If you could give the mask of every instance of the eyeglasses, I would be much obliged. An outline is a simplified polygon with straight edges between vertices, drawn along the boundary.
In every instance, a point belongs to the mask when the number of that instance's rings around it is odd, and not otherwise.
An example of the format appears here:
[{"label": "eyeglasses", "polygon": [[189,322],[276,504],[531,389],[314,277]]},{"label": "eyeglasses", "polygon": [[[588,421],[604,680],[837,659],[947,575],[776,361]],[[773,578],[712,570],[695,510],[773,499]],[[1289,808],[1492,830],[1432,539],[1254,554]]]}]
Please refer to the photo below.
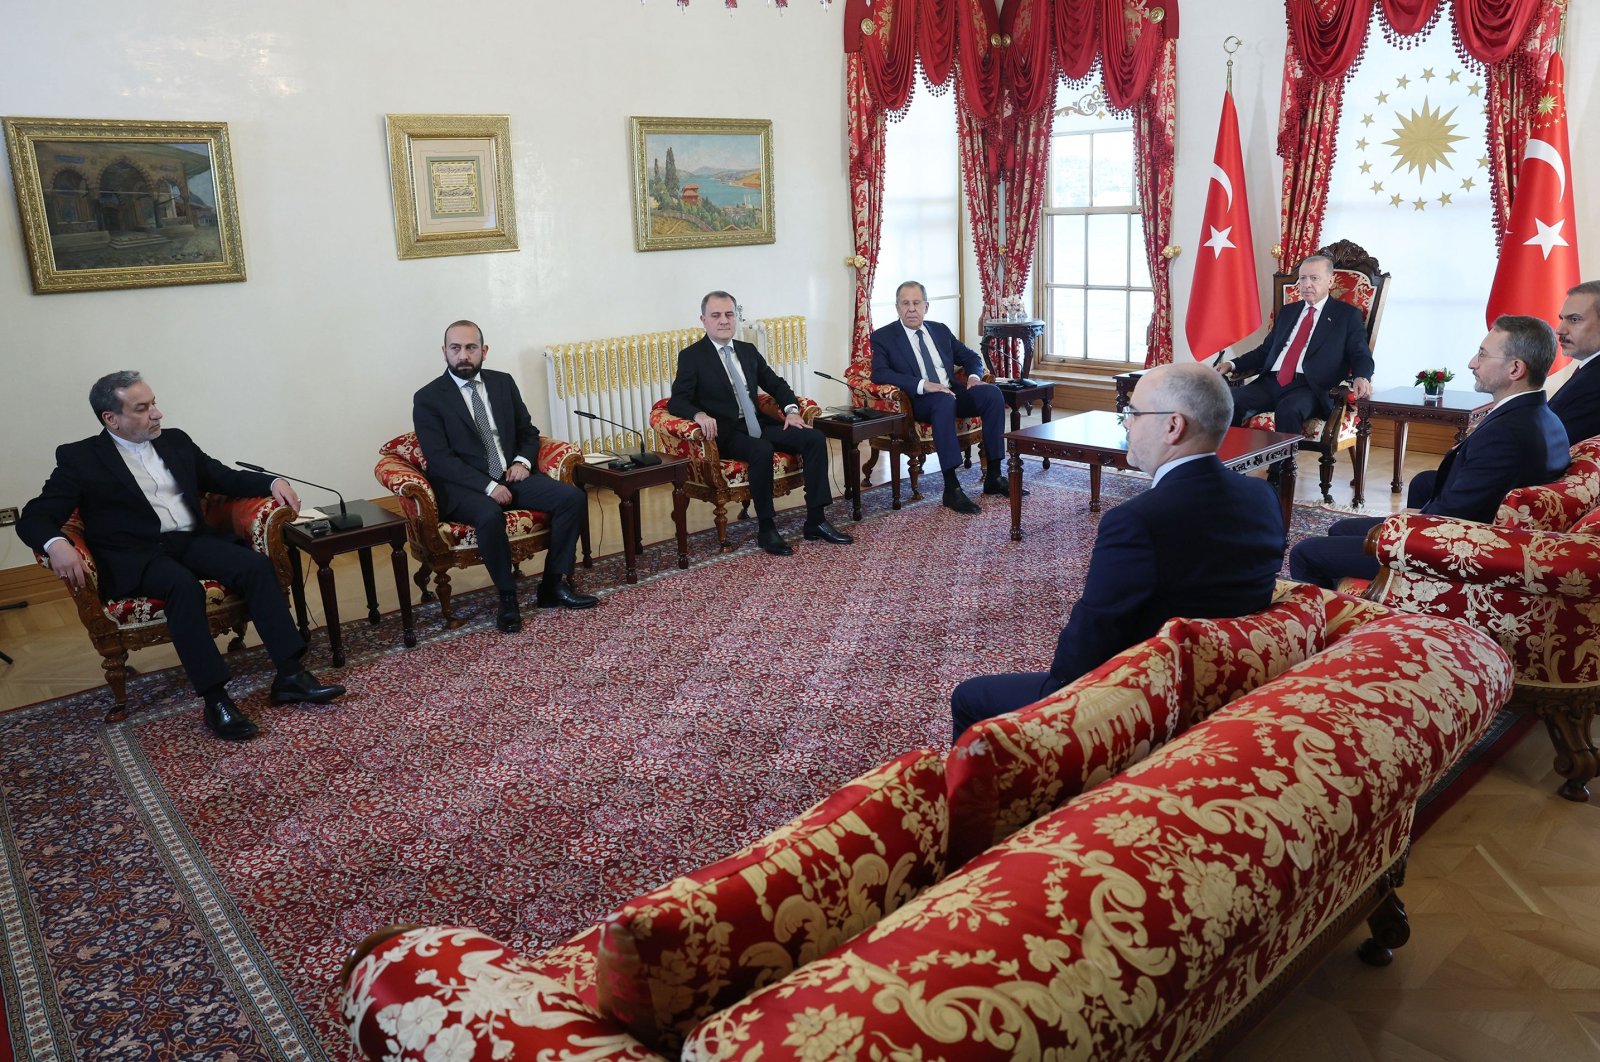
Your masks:
[{"label": "eyeglasses", "polygon": [[1130,418],[1147,415],[1153,415],[1162,416],[1175,414],[1179,411],[1154,411],[1136,410],[1130,406],[1118,413],[1118,420],[1119,426],[1125,426]]}]

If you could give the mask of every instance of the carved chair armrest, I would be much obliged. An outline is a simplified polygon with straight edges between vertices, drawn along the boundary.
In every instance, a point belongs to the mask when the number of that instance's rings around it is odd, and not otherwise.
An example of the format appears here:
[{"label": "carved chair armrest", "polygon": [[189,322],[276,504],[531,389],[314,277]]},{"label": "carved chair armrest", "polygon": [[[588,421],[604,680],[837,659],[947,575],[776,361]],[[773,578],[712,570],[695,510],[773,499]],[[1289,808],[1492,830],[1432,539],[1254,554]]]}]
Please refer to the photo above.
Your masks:
[{"label": "carved chair armrest", "polygon": [[287,593],[292,585],[292,571],[287,548],[283,541],[282,530],[298,516],[292,507],[281,505],[271,497],[232,498],[214,494],[202,496],[203,519],[213,528],[230,532],[242,539],[253,549],[269,557],[272,561],[282,589]]},{"label": "carved chair armrest", "polygon": [[858,397],[864,397],[867,407],[890,413],[909,413],[909,396],[895,385],[873,383],[869,379],[847,375],[846,379],[859,393]]},{"label": "carved chair armrest", "polygon": [[650,417],[650,425],[656,436],[660,452],[667,456],[704,460],[708,458],[708,443],[701,428],[693,420],[677,417],[667,412],[663,406],[652,410]]},{"label": "carved chair armrest", "polygon": [[569,442],[541,436],[539,451],[535,458],[535,470],[567,483],[574,483],[574,469],[584,461],[581,450]]},{"label": "carved chair armrest", "polygon": [[[84,540],[82,526],[75,516],[60,530],[63,535],[83,559],[85,567],[85,582],[83,586],[75,590],[63,580],[80,612],[83,613],[85,605],[103,615],[103,609],[98,590],[98,573],[96,563]],[[36,563],[53,571],[47,555],[39,551],[34,551]]]},{"label": "carved chair armrest", "polygon": [[1368,533],[1366,551],[1399,576],[1440,580],[1461,585],[1515,589],[1526,593],[1592,601],[1600,596],[1600,537],[1579,533],[1513,529],[1442,517],[1407,514],[1391,517]]},{"label": "carved chair armrest", "polygon": [[449,546],[438,531],[439,521],[436,498],[424,473],[411,463],[395,455],[383,455],[375,465],[374,474],[379,483],[402,500],[402,508],[408,521],[408,534],[413,541],[431,553],[444,554],[449,552]]}]

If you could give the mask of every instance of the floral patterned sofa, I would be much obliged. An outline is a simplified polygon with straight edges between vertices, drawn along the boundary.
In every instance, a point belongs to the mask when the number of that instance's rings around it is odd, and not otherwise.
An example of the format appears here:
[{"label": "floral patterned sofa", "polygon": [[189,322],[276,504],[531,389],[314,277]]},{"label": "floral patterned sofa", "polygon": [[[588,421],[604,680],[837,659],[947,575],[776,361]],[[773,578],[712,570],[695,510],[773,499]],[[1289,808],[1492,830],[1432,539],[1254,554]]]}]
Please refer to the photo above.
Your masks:
[{"label": "floral patterned sofa", "polygon": [[389,928],[361,943],[344,969],[343,1017],[362,1054],[371,1059],[955,1059],[1184,1057],[1208,1053],[1239,1035],[1315,955],[1368,914],[1376,938],[1362,947],[1366,960],[1382,964],[1409,933],[1397,897],[1416,800],[1471,744],[1511,693],[1511,665],[1493,639],[1447,619],[1413,616],[1301,586],[1255,617],[1222,621],[1178,620],[1042,702],[971,729],[950,753],[915,749],[859,778],[753,846],[633,900],[576,939],[531,959],[471,928]]},{"label": "floral patterned sofa", "polygon": [[1555,770],[1566,778],[1560,793],[1575,801],[1588,800],[1588,782],[1600,772],[1600,756],[1590,730],[1600,699],[1600,437],[1575,444],[1567,473],[1555,483],[1516,489],[1506,495],[1491,525],[1411,513],[1390,518],[1369,533],[1368,548],[1384,567],[1366,593],[1375,601],[1408,612],[1452,617],[1493,635],[1517,669],[1515,702],[1544,720],[1555,749]]}]

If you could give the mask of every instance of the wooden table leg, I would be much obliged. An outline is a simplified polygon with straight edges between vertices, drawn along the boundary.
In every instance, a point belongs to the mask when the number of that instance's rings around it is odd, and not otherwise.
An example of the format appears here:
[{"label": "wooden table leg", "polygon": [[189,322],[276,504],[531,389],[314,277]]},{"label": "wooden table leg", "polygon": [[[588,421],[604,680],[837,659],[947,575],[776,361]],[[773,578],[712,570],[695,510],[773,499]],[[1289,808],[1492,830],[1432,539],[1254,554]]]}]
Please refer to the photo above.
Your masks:
[{"label": "wooden table leg", "polygon": [[890,443],[889,448],[891,475],[892,509],[898,511],[901,507],[901,472],[900,468],[901,450],[898,443]]},{"label": "wooden table leg", "polygon": [[[1041,423],[1049,423],[1052,416],[1052,398],[1046,398],[1042,400]],[[1042,469],[1048,470],[1050,466],[1050,459],[1048,455],[1042,455]],[[1053,393],[1053,387],[1050,393]]]},{"label": "wooden table leg", "polygon": [[638,525],[635,518],[637,505],[636,494],[632,492],[619,494],[619,510],[625,562],[626,581],[631,584],[637,583],[636,558],[639,546]]},{"label": "wooden table leg", "polygon": [[686,569],[689,565],[687,545],[686,512],[688,496],[681,481],[674,483],[673,498],[673,517],[676,533],[678,556],[678,569]]},{"label": "wooden table leg", "polygon": [[583,519],[580,528],[580,536],[582,560],[582,564],[585,569],[591,569],[593,565],[591,553],[591,537],[589,511],[589,498],[587,489],[585,487],[585,502]]},{"label": "wooden table leg", "polygon": [[852,519],[858,522],[862,519],[859,445],[841,439],[844,484],[847,497],[852,501]]},{"label": "wooden table leg", "polygon": [[409,582],[405,557],[405,539],[401,537],[392,543],[392,564],[396,585],[404,633],[404,643],[408,649],[417,645],[417,637],[413,617]]},{"label": "wooden table leg", "polygon": [[370,548],[363,548],[358,551],[358,555],[368,607],[368,617],[369,625],[377,625],[380,621],[375,580],[374,567],[372,553]]},{"label": "wooden table leg", "polygon": [[1100,493],[1102,470],[1100,465],[1091,458],[1089,465],[1090,489],[1090,503],[1089,512],[1098,514],[1101,510],[1099,497]]},{"label": "wooden table leg", "polygon": [[1020,541],[1022,537],[1021,524],[1022,484],[1022,459],[1013,443],[1009,453],[1009,488],[1012,523],[1010,536],[1012,541]]},{"label": "wooden table leg", "polygon": [[1397,419],[1395,424],[1393,441],[1394,455],[1393,478],[1391,484],[1391,494],[1400,494],[1403,488],[1403,470],[1409,423],[1402,419]]},{"label": "wooden table leg", "polygon": [[1364,506],[1365,477],[1370,447],[1371,424],[1368,416],[1358,416],[1356,431],[1357,435],[1355,450],[1353,485],[1353,504],[1359,509]]},{"label": "wooden table leg", "polygon": [[342,645],[336,588],[331,564],[319,562],[318,571],[318,581],[326,618],[326,624],[333,666],[342,668],[345,663],[345,656]]},{"label": "wooden table leg", "polygon": [[1279,471],[1277,487],[1286,536],[1286,543],[1291,521],[1293,505],[1296,489],[1297,463],[1297,450],[1278,462],[1275,466]]},{"label": "wooden table leg", "polygon": [[303,640],[309,642],[309,631],[308,614],[303,585],[303,572],[300,554],[297,548],[290,546],[288,550],[291,563],[292,577],[292,598],[299,629]]}]

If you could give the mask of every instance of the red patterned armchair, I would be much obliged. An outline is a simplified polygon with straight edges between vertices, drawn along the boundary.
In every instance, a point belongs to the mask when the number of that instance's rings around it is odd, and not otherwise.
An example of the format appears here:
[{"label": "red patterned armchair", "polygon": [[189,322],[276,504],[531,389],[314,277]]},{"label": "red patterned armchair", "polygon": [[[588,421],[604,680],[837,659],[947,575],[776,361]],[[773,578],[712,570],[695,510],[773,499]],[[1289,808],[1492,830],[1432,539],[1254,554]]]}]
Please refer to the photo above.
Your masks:
[{"label": "red patterned armchair", "polygon": [[[161,598],[137,597],[101,600],[96,565],[83,539],[83,525],[75,513],[61,530],[86,561],[86,585],[71,592],[78,616],[98,654],[115,702],[104,720],[111,724],[127,717],[127,680],[135,672],[127,663],[130,651],[171,642]],[[282,590],[287,598],[292,582],[290,563],[281,528],[295,518],[294,510],[277,504],[272,498],[230,498],[206,493],[202,497],[202,518],[211,526],[231,532],[271,559]],[[231,630],[234,635],[228,646],[230,652],[241,647],[249,619],[244,599],[213,580],[202,580],[207,600],[207,618],[213,637]],[[36,553],[37,562],[48,567],[46,556]]]},{"label": "red patterned armchair", "polygon": [[[399,497],[407,525],[408,546],[420,565],[414,577],[424,603],[434,599],[427,582],[431,573],[446,628],[459,627],[464,621],[456,619],[452,610],[449,570],[482,564],[474,529],[470,524],[440,521],[435,496],[426,476],[426,462],[416,435],[410,431],[383,444],[374,473],[379,483]],[[506,520],[514,567],[547,547],[549,528],[547,514],[523,509],[507,509]],[[581,452],[570,443],[541,436],[539,452],[535,459],[536,470],[567,483],[573,483],[573,471],[582,460]]]},{"label": "red patterned armchair", "polygon": [[[912,501],[921,498],[918,482],[928,454],[936,452],[930,422],[915,420],[912,411],[912,397],[900,387],[872,382],[872,359],[870,347],[855,355],[846,370],[845,379],[861,395],[868,406],[885,412],[905,414],[907,427],[904,448],[909,458],[909,470]],[[977,418],[956,418],[957,441],[968,456],[966,464],[970,468],[970,454],[973,447],[978,446],[981,461],[1005,456],[982,454],[982,421]],[[871,446],[862,468],[862,483],[868,482],[871,470],[879,457],[880,450]],[[993,382],[993,373],[985,373],[984,380]]]},{"label": "red patterned armchair", "polygon": [[[1381,271],[1376,259],[1351,241],[1341,240],[1318,250],[1333,259],[1334,273],[1331,296],[1355,306],[1363,312],[1369,347],[1374,348],[1390,275]],[[1338,451],[1349,450],[1354,471],[1358,417],[1347,386],[1335,389],[1333,411],[1327,419],[1308,419],[1303,426],[1302,450],[1316,450],[1319,454],[1319,483],[1325,503],[1332,503],[1331,482]],[[1287,305],[1299,303],[1296,274],[1278,273],[1274,277],[1274,317]],[[1276,431],[1274,415],[1267,412],[1251,419],[1247,427]],[[1355,505],[1362,505],[1364,498],[1355,498]]]},{"label": "red patterned armchair", "polygon": [[[683,488],[689,496],[713,504],[715,525],[720,549],[727,552],[734,548],[727,535],[729,502],[750,503],[747,462],[722,458],[715,441],[706,439],[702,430],[694,421],[674,416],[667,411],[668,398],[655,402],[650,415],[650,424],[655,440],[655,451],[669,458],[686,458],[690,461],[688,478]],[[802,462],[800,456],[774,452],[773,497],[782,497],[803,483]],[[796,396],[802,417],[809,426],[820,413],[820,407],[810,398]],[[758,403],[762,413],[781,419],[783,411],[769,395],[761,392]]]},{"label": "red patterned armchair", "polygon": [[1517,489],[1507,494],[1492,525],[1408,513],[1388,519],[1369,535],[1368,548],[1384,567],[1368,592],[1370,599],[1408,612],[1451,617],[1487,632],[1499,642],[1517,669],[1514,702],[1543,719],[1555,749],[1554,769],[1566,778],[1560,795],[1578,802],[1589,798],[1587,783],[1600,772],[1600,758],[1590,730],[1600,699],[1600,438],[1575,445],[1567,474],[1556,483]]}]

